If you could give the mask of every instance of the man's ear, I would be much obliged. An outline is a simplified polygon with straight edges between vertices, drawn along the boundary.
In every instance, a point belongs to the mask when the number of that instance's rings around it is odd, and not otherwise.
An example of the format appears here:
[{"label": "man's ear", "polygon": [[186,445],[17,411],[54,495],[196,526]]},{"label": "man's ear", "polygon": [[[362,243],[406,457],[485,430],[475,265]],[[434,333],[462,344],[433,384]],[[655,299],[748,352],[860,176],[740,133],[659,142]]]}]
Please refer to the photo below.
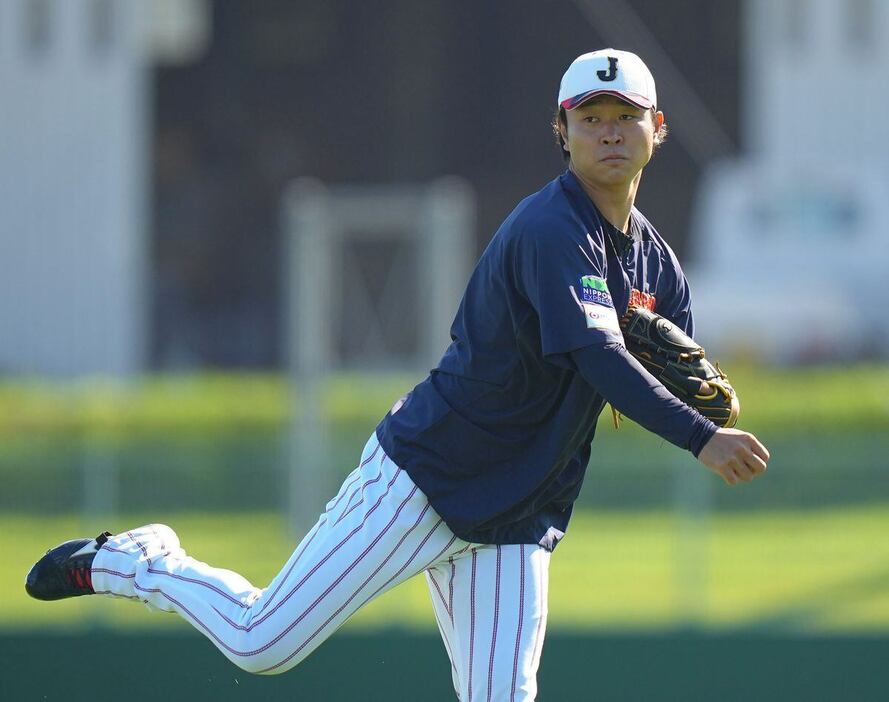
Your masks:
[{"label": "man's ear", "polygon": [[660,134],[665,124],[665,117],[663,111],[657,111],[654,115],[654,131],[656,136]]},{"label": "man's ear", "polygon": [[654,138],[654,142],[655,146],[660,145],[664,140],[666,138],[667,132],[665,124],[665,117],[663,112],[658,111],[653,114]]}]

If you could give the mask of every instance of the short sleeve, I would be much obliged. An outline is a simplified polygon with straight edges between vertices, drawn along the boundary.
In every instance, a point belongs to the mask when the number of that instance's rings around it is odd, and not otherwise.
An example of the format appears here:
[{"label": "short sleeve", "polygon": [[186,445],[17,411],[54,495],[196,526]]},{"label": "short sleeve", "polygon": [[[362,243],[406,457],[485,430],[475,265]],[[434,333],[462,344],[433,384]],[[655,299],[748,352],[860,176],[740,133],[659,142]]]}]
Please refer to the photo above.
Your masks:
[{"label": "short sleeve", "polygon": [[694,338],[694,323],[692,309],[690,289],[686,278],[673,252],[668,248],[666,266],[670,267],[670,274],[667,278],[667,289],[658,296],[659,301],[655,311],[665,317],[684,330],[690,337]]},{"label": "short sleeve", "polygon": [[550,235],[529,233],[516,257],[519,286],[537,314],[544,356],[563,354],[594,344],[623,343],[617,315],[607,283],[604,243],[589,238],[586,246],[582,246],[572,237],[557,233]]}]

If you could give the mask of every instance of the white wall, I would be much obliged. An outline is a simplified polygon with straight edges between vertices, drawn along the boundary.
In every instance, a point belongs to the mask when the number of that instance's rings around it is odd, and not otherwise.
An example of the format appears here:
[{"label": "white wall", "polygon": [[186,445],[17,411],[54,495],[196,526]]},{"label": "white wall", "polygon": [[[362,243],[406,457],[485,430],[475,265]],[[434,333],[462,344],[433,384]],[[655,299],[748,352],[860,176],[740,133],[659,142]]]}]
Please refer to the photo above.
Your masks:
[{"label": "white wall", "polygon": [[694,295],[699,340],[726,352],[764,347],[768,358],[787,361],[845,359],[886,347],[889,336],[889,288],[885,283],[889,262],[889,148],[885,127],[889,105],[889,5],[881,0],[747,0],[742,99],[742,157],[712,166],[702,179],[692,235],[693,263],[687,267]]},{"label": "white wall", "polygon": [[147,214],[147,76],[142,47],[141,3],[110,0],[0,0],[0,137],[3,141],[0,162],[0,374],[71,376],[90,373],[128,374],[142,370],[145,356],[145,289]]}]

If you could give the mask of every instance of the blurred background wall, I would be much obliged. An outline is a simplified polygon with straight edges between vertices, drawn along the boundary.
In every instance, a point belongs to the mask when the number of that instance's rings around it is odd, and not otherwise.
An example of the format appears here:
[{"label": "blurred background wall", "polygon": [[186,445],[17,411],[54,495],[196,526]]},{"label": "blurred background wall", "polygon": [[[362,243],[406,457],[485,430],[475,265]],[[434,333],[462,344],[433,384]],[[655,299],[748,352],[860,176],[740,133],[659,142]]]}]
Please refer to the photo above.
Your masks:
[{"label": "blurred background wall", "polygon": [[[1,116],[8,143],[3,179],[3,311],[9,333],[0,346],[0,366],[17,373],[281,367],[286,360],[285,273],[275,266],[282,256],[281,195],[288,182],[308,175],[329,183],[409,183],[459,173],[477,192],[476,253],[516,202],[562,169],[548,129],[558,77],[573,57],[590,46],[631,45],[653,65],[672,137],[647,171],[639,204],[683,257],[697,287],[703,340],[751,348],[748,337],[763,336],[766,356],[783,361],[830,359],[838,339],[858,357],[874,357],[889,334],[886,321],[860,313],[859,298],[887,304],[880,280],[889,252],[881,227],[889,184],[884,143],[874,120],[860,120],[846,130],[824,128],[842,122],[850,99],[869,115],[886,109],[885,94],[877,89],[889,66],[889,47],[878,27],[888,24],[886,4],[867,0],[660,2],[618,0],[545,3],[275,2],[238,3],[174,0],[145,4],[96,1],[5,0],[2,83],[9,107]],[[830,295],[806,295],[808,282],[831,277]],[[782,285],[799,293],[777,295]],[[800,320],[788,335],[787,319]]]},{"label": "blurred background wall", "polygon": [[[720,136],[700,148],[692,125],[676,125],[674,142],[651,164],[639,204],[683,254],[699,175],[708,159],[737,150],[741,22],[738,2],[475,3],[372,1],[214,3],[198,0],[153,2],[141,11],[118,2],[5,0],[2,6],[5,55],[3,87],[23,109],[3,122],[21,155],[7,161],[4,216],[3,239],[6,264],[21,276],[4,276],[4,298],[30,303],[94,294],[95,300],[69,316],[61,304],[44,303],[39,317],[78,319],[76,339],[126,337],[124,358],[106,369],[279,368],[284,360],[282,301],[280,199],[286,183],[305,174],[333,183],[408,183],[456,173],[467,179],[478,193],[477,253],[519,198],[536,189],[564,167],[548,130],[559,79],[569,61],[587,48],[630,40],[635,23],[616,26],[613,37],[597,25],[595,18],[628,11],[668,49],[669,64],[653,70],[685,76],[679,92],[692,86]],[[51,370],[49,359],[41,367],[35,348],[56,348],[57,356],[71,356],[47,324],[30,346],[18,328],[0,344],[10,372]],[[45,291],[27,282],[21,252],[39,247],[42,265],[32,269],[46,281],[49,261],[74,281],[89,277],[92,284]],[[677,101],[665,79],[658,86],[668,121]],[[113,256],[121,241],[131,242],[115,267],[95,265],[96,256]],[[95,32],[113,35],[114,58],[95,49]],[[94,266],[80,269],[58,244],[65,243]],[[118,277],[114,293],[99,293],[97,278]],[[129,301],[116,318],[104,308],[122,297]],[[82,152],[104,156],[85,163],[104,172],[83,171]],[[45,34],[41,48],[28,47],[29,31]],[[95,353],[80,362],[79,371],[96,370]],[[89,329],[88,317],[109,315],[106,325]],[[142,42],[128,35],[127,24],[140,24]],[[88,87],[103,81],[113,100]],[[680,41],[689,27],[696,33],[696,42]],[[74,124],[75,113],[94,120]],[[87,216],[107,218],[101,228]],[[15,196],[27,186],[31,200]],[[42,85],[45,103],[33,95]],[[121,209],[117,221],[104,212]]]}]

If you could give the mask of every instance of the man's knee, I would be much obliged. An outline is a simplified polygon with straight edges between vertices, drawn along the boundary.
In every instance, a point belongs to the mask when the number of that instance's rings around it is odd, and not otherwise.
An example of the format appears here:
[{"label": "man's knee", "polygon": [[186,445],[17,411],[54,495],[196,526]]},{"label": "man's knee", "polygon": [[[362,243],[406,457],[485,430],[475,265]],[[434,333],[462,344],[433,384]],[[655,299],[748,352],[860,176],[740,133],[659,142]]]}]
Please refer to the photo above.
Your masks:
[{"label": "man's knee", "polygon": [[229,656],[229,659],[239,668],[248,673],[259,675],[276,675],[285,672],[299,663],[301,659],[296,659],[288,661],[286,665],[283,665],[280,657],[276,657],[264,654],[248,656]]},{"label": "man's knee", "polygon": [[229,659],[242,670],[251,674],[264,675],[276,675],[287,671],[299,664],[307,657],[308,651],[301,650],[295,651],[283,648],[279,645],[270,645],[266,637],[261,638],[247,634],[238,638],[237,642],[232,642],[227,650],[223,647],[224,651]]}]

